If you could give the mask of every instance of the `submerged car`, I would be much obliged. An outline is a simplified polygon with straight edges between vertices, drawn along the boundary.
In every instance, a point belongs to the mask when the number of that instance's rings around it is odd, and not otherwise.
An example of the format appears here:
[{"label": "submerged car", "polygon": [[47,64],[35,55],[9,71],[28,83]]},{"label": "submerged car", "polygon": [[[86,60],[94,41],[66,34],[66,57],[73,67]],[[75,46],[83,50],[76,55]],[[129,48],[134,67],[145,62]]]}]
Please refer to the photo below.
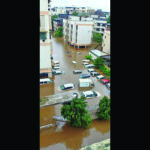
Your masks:
[{"label": "submerged car", "polygon": [[103,79],[102,78],[101,83],[105,85],[105,84],[110,82],[110,80],[108,79]]},{"label": "submerged car", "polygon": [[56,69],[60,69],[60,67],[58,66],[53,66],[55,67],[51,67],[56,70]]},{"label": "submerged car", "polygon": [[84,65],[86,69],[87,68],[92,68],[96,67],[92,64],[87,64],[89,65]]},{"label": "submerged car", "polygon": [[86,65],[89,65],[89,63],[85,63],[87,62],[83,63],[84,67]]},{"label": "submerged car", "polygon": [[106,83],[106,86],[109,90],[110,88],[110,82],[108,83]]},{"label": "submerged car", "polygon": [[64,73],[60,70],[54,70],[53,69],[52,74],[57,75]]},{"label": "submerged car", "polygon": [[88,69],[87,71],[91,73],[91,72],[95,72],[95,69],[91,68],[93,69]]},{"label": "submerged car", "polygon": [[95,91],[85,91],[81,93],[81,95],[87,98],[92,98],[100,96],[99,95],[99,93]]},{"label": "submerged car", "polygon": [[54,64],[59,64],[59,61],[53,61]]},{"label": "submerged car", "polygon": [[89,62],[91,60],[86,59],[84,60],[81,61],[83,62]]},{"label": "submerged car", "polygon": [[68,83],[60,86],[61,90],[65,90],[72,89],[75,87],[73,83]]},{"label": "submerged car", "polygon": [[106,78],[102,75],[99,75],[95,77],[98,79],[98,80]]},{"label": "submerged car", "polygon": [[91,72],[91,76],[95,77],[96,76],[100,75],[100,73],[96,72]]},{"label": "submerged car", "polygon": [[81,73],[80,78],[89,78],[91,76],[88,74],[82,74]]},{"label": "submerged car", "polygon": [[52,80],[48,78],[44,78],[46,79],[40,79],[40,85],[45,84],[53,83],[52,82]]},{"label": "submerged car", "polygon": [[79,74],[83,72],[80,70],[75,70],[74,69],[73,74]]}]

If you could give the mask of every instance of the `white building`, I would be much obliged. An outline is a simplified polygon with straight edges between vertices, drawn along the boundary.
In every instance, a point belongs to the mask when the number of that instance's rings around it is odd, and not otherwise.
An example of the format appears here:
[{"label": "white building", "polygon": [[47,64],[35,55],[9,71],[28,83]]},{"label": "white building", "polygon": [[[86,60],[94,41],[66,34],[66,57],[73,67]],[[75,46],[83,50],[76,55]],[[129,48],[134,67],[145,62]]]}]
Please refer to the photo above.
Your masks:
[{"label": "white building", "polygon": [[50,0],[40,0],[40,73],[47,72],[49,73],[49,77],[51,77],[52,73],[51,75],[51,41],[49,32],[50,26],[50,16],[49,16],[50,14],[48,10],[48,4],[50,4]]},{"label": "white building", "polygon": [[103,40],[102,45],[102,51],[106,53],[110,54],[110,29],[111,28],[107,27],[104,32]]},{"label": "white building", "polygon": [[79,48],[81,46],[90,46],[92,42],[92,37],[93,23],[92,18],[86,18],[74,16],[72,16],[67,20],[68,19],[63,19],[63,27],[64,41],[68,42],[70,45],[77,46]]},{"label": "white building", "polygon": [[105,20],[94,20],[94,23],[93,32],[98,33],[102,33],[100,34],[104,35],[104,31],[106,27],[107,23],[107,21]]}]

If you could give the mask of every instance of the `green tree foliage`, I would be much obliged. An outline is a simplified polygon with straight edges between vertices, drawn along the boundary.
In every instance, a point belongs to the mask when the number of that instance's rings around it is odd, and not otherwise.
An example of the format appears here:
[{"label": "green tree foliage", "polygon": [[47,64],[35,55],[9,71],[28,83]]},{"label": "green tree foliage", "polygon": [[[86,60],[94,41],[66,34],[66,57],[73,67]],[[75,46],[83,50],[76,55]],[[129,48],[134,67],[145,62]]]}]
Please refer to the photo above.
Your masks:
[{"label": "green tree foliage", "polygon": [[101,71],[105,74],[110,77],[110,69],[109,69],[104,66],[100,66],[99,70],[100,68],[100,72]]},{"label": "green tree foliage", "polygon": [[107,19],[107,23],[110,23],[110,15]]},{"label": "green tree foliage", "polygon": [[66,105],[62,106],[61,110],[61,114],[64,118],[68,120],[69,124],[72,126],[79,127],[83,127],[84,129],[88,128],[91,124],[92,123],[92,119],[90,115],[86,109],[87,104],[86,104],[84,100],[85,100],[85,97],[81,97],[79,98],[77,97],[73,99],[70,105]]},{"label": "green tree foliage", "polygon": [[78,13],[77,12],[73,12],[72,15],[74,16],[78,16]]},{"label": "green tree foliage", "polygon": [[102,68],[104,65],[104,59],[100,57],[98,57],[98,58],[94,60],[94,64],[97,69]]},{"label": "green tree foliage", "polygon": [[102,120],[109,120],[110,118],[110,99],[108,97],[105,96],[100,100],[99,104],[99,108],[97,112],[97,117]]},{"label": "green tree foliage", "polygon": [[99,33],[93,33],[93,40],[97,42],[98,43],[102,43],[102,35]]},{"label": "green tree foliage", "polygon": [[58,27],[57,31],[55,33],[55,37],[62,37],[63,35],[63,28],[62,27]]},{"label": "green tree foliage", "polygon": [[93,61],[92,56],[93,55],[88,55],[86,56],[85,57],[85,58],[91,61]]}]

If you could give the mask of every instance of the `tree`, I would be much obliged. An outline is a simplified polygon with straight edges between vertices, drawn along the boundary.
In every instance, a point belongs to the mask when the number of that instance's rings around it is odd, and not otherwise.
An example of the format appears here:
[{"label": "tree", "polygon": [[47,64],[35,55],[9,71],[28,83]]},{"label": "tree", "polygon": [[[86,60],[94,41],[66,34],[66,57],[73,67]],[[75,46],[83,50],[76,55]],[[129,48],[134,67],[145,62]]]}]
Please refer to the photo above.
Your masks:
[{"label": "tree", "polygon": [[59,15],[52,15],[51,18],[52,30],[53,32],[53,20],[59,17],[57,16]]},{"label": "tree", "polygon": [[99,43],[102,43],[102,35],[99,33],[93,33],[93,40]]},{"label": "tree", "polygon": [[107,19],[107,23],[110,23],[110,15]]},{"label": "tree", "polygon": [[99,103],[99,107],[97,113],[96,113],[98,118],[102,120],[109,120],[110,118],[110,99],[108,97],[104,96],[100,101]]},{"label": "tree", "polygon": [[92,119],[90,115],[86,109],[87,104],[86,103],[84,100],[85,100],[85,97],[81,97],[79,98],[77,97],[73,99],[70,105],[66,105],[62,106],[61,110],[61,114],[64,118],[68,120],[69,124],[69,125],[77,127],[83,127],[85,129],[91,125],[92,121]]},{"label": "tree", "polygon": [[103,58],[99,57],[98,58],[94,60],[94,64],[97,69],[98,69],[104,66],[104,62],[105,60]]},{"label": "tree", "polygon": [[62,27],[58,27],[57,31],[55,33],[55,37],[62,37],[63,35],[63,28]]},{"label": "tree", "polygon": [[93,61],[92,56],[93,55],[89,55],[85,56],[85,58],[91,60],[89,61]]},{"label": "tree", "polygon": [[74,16],[78,16],[78,13],[77,12],[73,12],[72,15]]}]

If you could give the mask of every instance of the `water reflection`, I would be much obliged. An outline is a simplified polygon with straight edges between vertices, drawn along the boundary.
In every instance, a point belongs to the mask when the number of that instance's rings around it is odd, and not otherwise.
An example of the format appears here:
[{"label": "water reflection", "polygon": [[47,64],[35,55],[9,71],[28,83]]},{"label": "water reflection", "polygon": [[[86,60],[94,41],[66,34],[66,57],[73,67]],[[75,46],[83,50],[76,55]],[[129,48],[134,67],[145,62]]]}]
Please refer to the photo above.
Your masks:
[{"label": "water reflection", "polygon": [[[67,124],[64,126],[63,126],[61,130],[56,132],[56,127],[54,128],[47,129],[40,131],[40,146],[41,148],[48,147],[54,147],[52,146],[58,143],[62,143],[65,145],[66,149],[69,149],[76,150],[86,145],[89,145],[85,142],[87,141],[88,137],[95,141],[99,141],[100,140],[96,138],[102,134],[103,135],[108,132],[109,132],[110,128],[110,121],[106,121],[94,120],[92,123],[91,127],[89,129],[85,130],[82,128],[80,128],[72,127]],[[109,135],[106,136],[109,137]],[[84,140],[85,138],[86,140]],[[93,130],[94,129],[96,130]]]}]

